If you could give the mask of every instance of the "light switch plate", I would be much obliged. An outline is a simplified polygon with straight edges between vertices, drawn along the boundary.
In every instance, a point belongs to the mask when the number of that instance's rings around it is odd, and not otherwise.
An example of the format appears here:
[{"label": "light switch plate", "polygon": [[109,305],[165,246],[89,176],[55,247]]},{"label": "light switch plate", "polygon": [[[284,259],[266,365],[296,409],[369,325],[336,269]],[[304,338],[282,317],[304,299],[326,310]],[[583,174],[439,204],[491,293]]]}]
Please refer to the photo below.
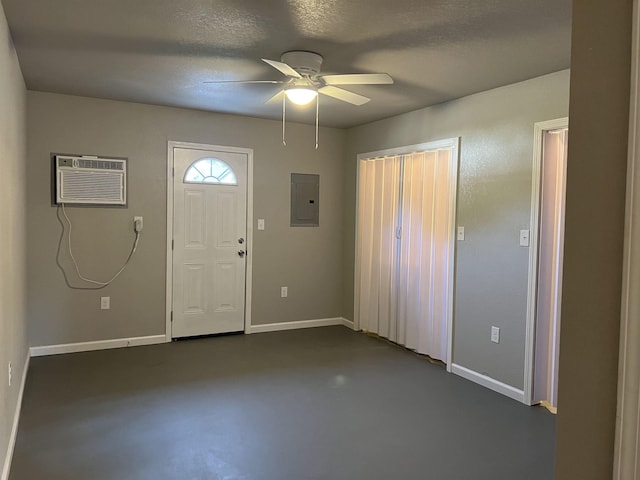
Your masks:
[{"label": "light switch plate", "polygon": [[264,230],[265,228],[265,220],[263,219],[258,219],[257,229],[260,230]]},{"label": "light switch plate", "polygon": [[465,239],[465,227],[463,226],[459,226],[457,230],[457,240],[460,241],[464,241]]},{"label": "light switch plate", "polygon": [[519,241],[520,246],[527,247],[529,246],[529,230],[520,230],[520,243]]},{"label": "light switch plate", "polygon": [[499,343],[500,341],[500,328],[498,327],[492,326],[491,329],[491,342],[495,343]]}]

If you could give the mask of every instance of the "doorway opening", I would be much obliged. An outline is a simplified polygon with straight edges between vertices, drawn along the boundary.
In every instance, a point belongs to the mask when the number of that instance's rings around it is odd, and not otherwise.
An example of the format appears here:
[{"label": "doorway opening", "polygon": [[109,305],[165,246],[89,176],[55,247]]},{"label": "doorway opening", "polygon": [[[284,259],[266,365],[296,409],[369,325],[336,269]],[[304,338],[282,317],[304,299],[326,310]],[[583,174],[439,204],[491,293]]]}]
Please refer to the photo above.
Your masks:
[{"label": "doorway opening", "polygon": [[529,363],[525,380],[525,397],[530,405],[541,404],[555,414],[557,410],[557,400],[562,288],[562,266],[564,250],[564,233],[568,131],[568,119],[564,118],[535,124],[534,178],[532,224],[534,241],[530,254],[530,278],[529,301],[527,356]]}]

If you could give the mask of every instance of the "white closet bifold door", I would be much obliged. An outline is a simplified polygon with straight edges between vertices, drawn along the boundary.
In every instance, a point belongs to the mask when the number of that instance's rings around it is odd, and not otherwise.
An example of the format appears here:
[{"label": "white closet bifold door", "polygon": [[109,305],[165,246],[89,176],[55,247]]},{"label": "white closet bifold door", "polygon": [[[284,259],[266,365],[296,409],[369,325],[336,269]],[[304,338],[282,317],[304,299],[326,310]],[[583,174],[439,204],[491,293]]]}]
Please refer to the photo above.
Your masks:
[{"label": "white closet bifold door", "polygon": [[361,160],[359,185],[357,270],[359,288],[356,294],[360,329],[375,333],[423,354],[447,361],[448,327],[451,311],[455,193],[457,169],[457,142],[446,148],[440,147],[412,153]]},{"label": "white closet bifold door", "polygon": [[399,343],[419,352],[441,360],[446,360],[448,297],[448,262],[450,255],[450,243],[451,228],[449,224],[450,202],[448,189],[450,170],[450,150],[435,150],[406,155],[404,159],[400,258],[399,269],[399,292],[398,307]]},{"label": "white closet bifold door", "polygon": [[363,320],[362,329],[395,340],[396,320],[396,288],[395,273],[397,258],[396,228],[398,223],[398,209],[400,166],[400,157],[394,156],[365,162],[362,166],[360,181],[360,213],[359,217],[360,245],[360,315]]}]

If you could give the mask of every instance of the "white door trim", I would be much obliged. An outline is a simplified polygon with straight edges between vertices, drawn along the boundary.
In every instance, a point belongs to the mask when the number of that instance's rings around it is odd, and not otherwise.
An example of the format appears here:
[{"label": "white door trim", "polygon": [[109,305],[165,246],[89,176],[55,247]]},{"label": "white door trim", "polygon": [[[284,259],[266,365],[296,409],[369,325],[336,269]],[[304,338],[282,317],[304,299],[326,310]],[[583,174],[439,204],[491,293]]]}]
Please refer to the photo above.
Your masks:
[{"label": "white door trim", "polygon": [[524,380],[524,403],[531,406],[533,397],[535,338],[536,308],[537,298],[539,243],[540,200],[541,190],[541,175],[543,147],[543,132],[568,127],[569,122],[567,117],[557,119],[535,123],[534,128],[534,145],[533,150],[530,231],[527,308],[526,319]]},{"label": "white door trim", "polygon": [[451,238],[450,249],[452,257],[447,274],[448,280],[448,294],[447,303],[448,307],[447,324],[447,356],[446,367],[448,372],[452,372],[453,358],[453,323],[455,266],[456,258],[456,237],[455,232],[457,208],[457,189],[460,155],[460,137],[439,140],[413,145],[393,148],[359,154],[357,156],[356,199],[355,219],[356,231],[355,239],[354,286],[354,328],[357,332],[361,329],[359,311],[359,292],[360,286],[359,281],[360,257],[358,249],[360,234],[358,227],[359,223],[360,173],[361,175],[360,160],[399,155],[407,155],[413,153],[442,148],[453,148],[454,175],[450,178],[450,186],[453,192],[452,205],[449,218],[449,224],[451,231]]},{"label": "white door trim", "polygon": [[197,150],[218,151],[247,154],[247,212],[246,263],[245,310],[244,329],[245,333],[250,332],[251,318],[252,276],[253,236],[253,149],[174,141],[168,141],[167,152],[167,232],[166,243],[167,250],[166,261],[166,318],[165,337],[167,342],[172,341],[172,326],[171,322],[173,290],[173,251],[172,247],[174,222],[173,195],[174,148],[184,148]]},{"label": "white door trim", "polygon": [[638,220],[640,213],[640,64],[638,57],[640,50],[640,8],[637,0],[634,0],[633,13],[633,33],[632,48],[628,163],[627,176],[623,271],[618,379],[618,388],[614,461],[614,480],[624,480],[638,477],[640,470],[640,393],[638,382],[640,375],[640,297],[636,294],[640,289],[640,249],[638,243],[640,239],[640,224]]}]

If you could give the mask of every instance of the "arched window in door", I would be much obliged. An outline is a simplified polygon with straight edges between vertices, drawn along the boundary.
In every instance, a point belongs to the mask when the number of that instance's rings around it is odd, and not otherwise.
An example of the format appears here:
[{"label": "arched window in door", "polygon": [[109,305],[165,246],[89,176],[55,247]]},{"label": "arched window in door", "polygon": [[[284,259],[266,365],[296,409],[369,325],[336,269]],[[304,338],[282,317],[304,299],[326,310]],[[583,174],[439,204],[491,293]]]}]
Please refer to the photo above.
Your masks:
[{"label": "arched window in door", "polygon": [[216,158],[202,158],[192,163],[186,171],[184,178],[184,183],[199,183],[229,185],[237,185],[237,178],[235,173],[231,167],[225,162]]}]

